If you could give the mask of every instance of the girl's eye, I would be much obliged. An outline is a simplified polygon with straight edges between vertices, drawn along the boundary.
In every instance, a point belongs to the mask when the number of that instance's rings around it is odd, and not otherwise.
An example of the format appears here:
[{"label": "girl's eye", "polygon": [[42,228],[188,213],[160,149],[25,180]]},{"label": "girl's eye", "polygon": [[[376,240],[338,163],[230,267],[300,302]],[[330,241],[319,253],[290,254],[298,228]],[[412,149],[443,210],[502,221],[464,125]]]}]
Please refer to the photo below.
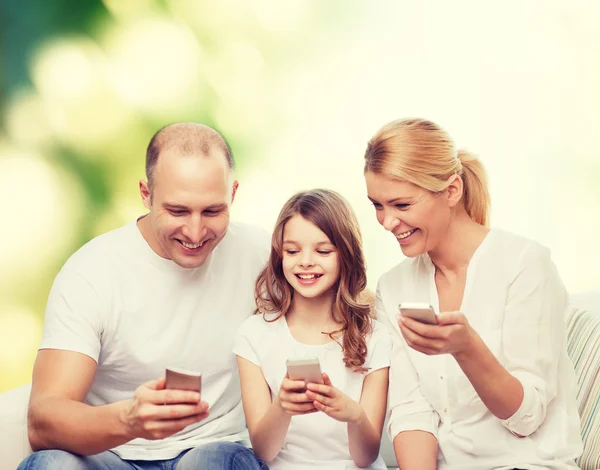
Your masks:
[{"label": "girl's eye", "polygon": [[290,255],[293,255],[298,253],[298,251],[296,250],[285,250],[286,253]]},{"label": "girl's eye", "polygon": [[333,251],[329,250],[317,250],[317,253],[323,255],[327,255],[331,253]]}]

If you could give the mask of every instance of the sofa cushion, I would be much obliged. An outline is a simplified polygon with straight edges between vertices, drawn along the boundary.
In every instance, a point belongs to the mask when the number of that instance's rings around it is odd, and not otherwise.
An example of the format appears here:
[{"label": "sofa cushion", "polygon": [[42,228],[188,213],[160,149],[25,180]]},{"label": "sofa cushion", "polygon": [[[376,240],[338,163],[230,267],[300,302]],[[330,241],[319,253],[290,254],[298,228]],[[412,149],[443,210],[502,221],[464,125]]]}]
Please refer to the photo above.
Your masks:
[{"label": "sofa cushion", "polygon": [[571,307],[567,315],[567,345],[568,353],[574,365],[578,383],[577,397],[581,422],[581,431],[584,447],[583,453],[577,461],[582,470],[594,470],[600,468],[600,303],[594,311],[579,308],[581,302],[572,302],[578,306]]}]

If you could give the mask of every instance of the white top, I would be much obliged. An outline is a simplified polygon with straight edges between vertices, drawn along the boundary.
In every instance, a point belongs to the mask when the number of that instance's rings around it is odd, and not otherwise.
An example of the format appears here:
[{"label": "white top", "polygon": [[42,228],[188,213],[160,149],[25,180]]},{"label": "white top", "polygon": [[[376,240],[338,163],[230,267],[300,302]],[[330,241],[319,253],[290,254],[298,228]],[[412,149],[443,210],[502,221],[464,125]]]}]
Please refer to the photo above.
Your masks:
[{"label": "white top", "polygon": [[261,229],[231,222],[226,235],[202,266],[194,269],[183,268],[171,261],[160,257],[146,243],[134,221],[120,228],[97,237],[85,245],[70,258],[55,279],[48,301],[41,349],[48,348],[75,351],[88,355],[98,363],[96,375],[85,402],[91,405],[101,405],[131,398],[139,385],[164,375],[166,366],[181,367],[202,372],[202,399],[210,404],[210,415],[206,419],[162,440],[135,439],[112,450],[125,459],[158,460],[174,458],[183,450],[208,442],[222,440],[248,442],[235,357],[231,352],[236,330],[253,311],[255,278],[266,262],[270,245],[268,234]]},{"label": "white top", "polygon": [[[322,371],[328,374],[333,385],[354,400],[359,402],[365,376],[369,373],[382,368],[389,367],[392,344],[388,330],[377,322],[373,322],[373,333],[367,339],[368,354],[364,366],[370,369],[367,373],[354,372],[344,366],[342,348],[335,342],[319,345],[309,345],[298,342],[293,338],[284,316],[273,322],[266,322],[262,315],[255,315],[246,320],[240,329],[233,349],[236,354],[261,367],[264,377],[270,388],[272,399],[278,393],[281,382],[286,374],[286,359],[314,357],[319,359]],[[318,468],[332,470],[357,469],[350,455],[346,423],[340,422],[320,412],[305,415],[293,416],[282,448],[277,456],[269,465],[269,470],[308,470]],[[386,469],[385,464],[380,456],[368,469]],[[272,314],[265,317],[271,319],[277,316]]]},{"label": "white top", "polygon": [[[525,398],[516,413],[505,421],[498,419],[487,409],[454,359],[451,355],[427,356],[408,347],[397,325],[398,304],[402,302],[428,302],[439,312],[439,303],[434,278],[435,268],[427,254],[406,260],[380,278],[377,296],[377,316],[390,327],[395,345],[390,373],[390,412],[388,429],[391,439],[404,430],[423,430],[434,434],[439,442],[438,465],[439,469],[553,469],[577,468],[573,461],[582,451],[576,400],[576,381],[572,365],[566,353],[566,329],[564,316],[567,306],[567,294],[547,249],[535,242],[510,233],[494,229],[490,231],[473,256],[468,266],[465,292],[460,310],[503,366],[523,384]],[[514,433],[528,436],[519,439]]]}]

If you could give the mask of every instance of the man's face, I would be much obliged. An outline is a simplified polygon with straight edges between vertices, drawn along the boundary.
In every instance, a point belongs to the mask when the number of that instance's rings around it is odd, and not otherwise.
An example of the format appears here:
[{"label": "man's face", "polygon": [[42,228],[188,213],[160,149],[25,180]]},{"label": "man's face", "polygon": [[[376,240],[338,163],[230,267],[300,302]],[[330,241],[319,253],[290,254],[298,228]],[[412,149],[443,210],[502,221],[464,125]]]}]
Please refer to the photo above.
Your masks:
[{"label": "man's face", "polygon": [[203,265],[210,254],[227,233],[230,217],[230,206],[233,201],[238,184],[227,165],[225,155],[217,148],[213,148],[208,158],[200,156],[180,156],[177,150],[162,151],[154,170],[152,196],[151,198],[146,181],[140,181],[140,189],[145,206],[149,209],[149,223],[151,230],[146,238],[150,246],[159,256],[168,259],[185,268],[195,268]]}]

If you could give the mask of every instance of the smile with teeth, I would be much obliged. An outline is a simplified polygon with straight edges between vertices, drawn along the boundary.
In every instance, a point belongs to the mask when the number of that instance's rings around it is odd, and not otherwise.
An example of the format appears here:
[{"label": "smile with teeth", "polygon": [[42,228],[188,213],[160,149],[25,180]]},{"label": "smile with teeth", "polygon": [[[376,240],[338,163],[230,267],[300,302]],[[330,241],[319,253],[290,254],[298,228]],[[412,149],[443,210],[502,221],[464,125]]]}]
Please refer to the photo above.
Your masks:
[{"label": "smile with teeth", "polygon": [[185,247],[189,249],[196,249],[200,247],[204,244],[204,242],[193,244],[189,243],[179,240],[180,243]]},{"label": "smile with teeth", "polygon": [[316,279],[322,276],[322,274],[296,274],[297,277],[304,280],[311,280]]},{"label": "smile with teeth", "polygon": [[402,239],[406,238],[414,233],[417,229],[415,228],[403,233],[396,235],[397,240],[398,239]]}]

